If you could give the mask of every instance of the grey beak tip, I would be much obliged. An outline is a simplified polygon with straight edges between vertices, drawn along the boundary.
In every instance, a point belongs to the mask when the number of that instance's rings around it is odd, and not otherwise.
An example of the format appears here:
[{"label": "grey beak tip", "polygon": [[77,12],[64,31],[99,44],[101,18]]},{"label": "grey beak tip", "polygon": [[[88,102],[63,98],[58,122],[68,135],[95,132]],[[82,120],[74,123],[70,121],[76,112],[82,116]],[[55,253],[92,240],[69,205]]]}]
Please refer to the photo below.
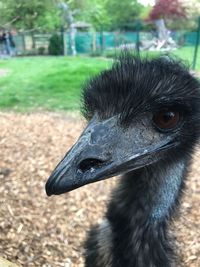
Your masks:
[{"label": "grey beak tip", "polygon": [[52,194],[47,192],[46,190],[46,194],[48,197],[52,196]]},{"label": "grey beak tip", "polygon": [[49,196],[53,195],[51,188],[49,185],[49,184],[48,180],[45,186],[45,190],[48,197],[51,197]]}]

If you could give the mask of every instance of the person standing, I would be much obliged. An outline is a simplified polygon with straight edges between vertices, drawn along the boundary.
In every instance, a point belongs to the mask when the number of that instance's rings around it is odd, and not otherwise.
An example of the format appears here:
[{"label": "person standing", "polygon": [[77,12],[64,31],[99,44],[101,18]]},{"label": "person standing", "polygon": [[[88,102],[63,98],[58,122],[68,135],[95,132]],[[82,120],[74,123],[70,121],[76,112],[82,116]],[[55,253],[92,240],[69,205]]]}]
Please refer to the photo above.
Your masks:
[{"label": "person standing", "polygon": [[5,37],[5,33],[4,32],[0,32],[0,55],[2,58],[5,54],[5,44],[6,40]]},{"label": "person standing", "polygon": [[5,47],[6,53],[9,57],[11,54],[11,47],[10,43],[9,36],[8,32],[6,32],[4,33],[5,43]]},{"label": "person standing", "polygon": [[15,50],[16,46],[14,41],[13,36],[11,32],[8,32],[8,37],[10,49],[10,54],[11,56],[15,55],[16,51]]}]

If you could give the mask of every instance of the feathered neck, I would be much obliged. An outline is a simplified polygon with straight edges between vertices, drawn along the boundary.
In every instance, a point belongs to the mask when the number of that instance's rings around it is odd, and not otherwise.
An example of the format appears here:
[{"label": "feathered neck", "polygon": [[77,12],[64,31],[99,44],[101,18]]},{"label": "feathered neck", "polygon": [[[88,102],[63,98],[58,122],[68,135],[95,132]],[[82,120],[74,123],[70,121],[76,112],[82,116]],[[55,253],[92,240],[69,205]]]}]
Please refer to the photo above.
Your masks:
[{"label": "feathered neck", "polygon": [[168,225],[174,213],[174,210],[178,207],[178,203],[184,184],[184,178],[186,175],[186,161],[181,161],[168,164],[161,163],[136,171],[128,173],[122,177],[120,185],[115,191],[106,216],[109,224],[112,230],[112,256],[113,266],[118,267],[124,266],[129,267],[145,267],[149,266],[154,267],[171,267],[173,258],[173,250],[168,238]]}]

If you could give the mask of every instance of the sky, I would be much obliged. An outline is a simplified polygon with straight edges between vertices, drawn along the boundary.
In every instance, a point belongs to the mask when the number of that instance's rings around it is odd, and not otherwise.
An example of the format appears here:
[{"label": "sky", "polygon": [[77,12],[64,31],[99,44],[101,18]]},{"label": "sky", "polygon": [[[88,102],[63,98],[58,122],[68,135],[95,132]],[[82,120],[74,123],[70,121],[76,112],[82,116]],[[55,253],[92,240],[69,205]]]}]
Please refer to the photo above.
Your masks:
[{"label": "sky", "polygon": [[150,5],[154,5],[155,1],[156,0],[139,0],[137,1],[145,6]]}]

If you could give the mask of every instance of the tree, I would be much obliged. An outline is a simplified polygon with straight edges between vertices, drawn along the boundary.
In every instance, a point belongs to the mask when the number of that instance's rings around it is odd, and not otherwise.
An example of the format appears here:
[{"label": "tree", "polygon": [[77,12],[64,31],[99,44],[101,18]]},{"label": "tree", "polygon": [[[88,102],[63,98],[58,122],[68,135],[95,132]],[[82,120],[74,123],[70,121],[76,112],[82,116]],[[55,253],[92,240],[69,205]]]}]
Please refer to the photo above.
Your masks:
[{"label": "tree", "polygon": [[131,23],[138,18],[143,8],[143,6],[136,1],[138,0],[125,0],[121,1],[117,0],[42,0],[34,0],[30,1],[24,0],[0,0],[0,25],[3,25],[10,21],[17,29],[39,29],[47,31],[57,27],[60,27],[62,23],[61,19],[62,17],[58,8],[59,4],[67,4],[73,15],[75,21],[83,21],[91,24],[95,30],[114,28],[118,28],[127,23]]},{"label": "tree", "polygon": [[186,11],[181,2],[182,1],[176,0],[157,0],[151,12],[150,13],[150,17],[152,20],[163,19],[172,18],[176,18],[185,17],[186,13]]},{"label": "tree", "polygon": [[134,20],[138,19],[142,10],[142,5],[137,2],[139,1],[135,0],[125,0],[121,1],[117,0],[109,0],[108,2],[107,0],[106,7],[107,11],[110,16],[111,23],[114,27],[119,28],[123,27],[125,24],[129,23],[133,23]]},{"label": "tree", "polygon": [[87,11],[85,15],[89,18],[89,22],[91,23],[96,30],[101,30],[103,27],[104,29],[109,27],[111,23],[111,16],[110,16],[106,6],[108,1],[109,0],[95,0],[91,2],[91,0],[87,1]]},{"label": "tree", "polygon": [[72,0],[68,2],[72,8],[81,10],[81,12],[77,12],[76,19],[85,21],[91,23],[96,30],[104,29],[108,29],[123,28],[125,24],[130,23],[139,18],[141,12],[144,7],[136,1],[138,0],[125,0],[121,1],[117,0]]},{"label": "tree", "polygon": [[159,49],[164,46],[166,45],[170,45],[174,43],[172,39],[171,37],[170,39],[170,33],[166,26],[166,19],[178,18],[182,18],[186,17],[186,11],[184,7],[179,0],[157,0],[153,8],[150,13],[150,19],[155,21],[155,23],[158,33],[158,37],[159,43],[158,41],[157,49]]},{"label": "tree", "polygon": [[73,0],[69,1],[69,6],[70,6],[72,10],[77,10],[76,14],[74,16],[76,20],[90,23],[93,27],[94,29],[99,30],[102,28],[107,28],[110,24],[110,16],[106,8],[106,4],[108,0]]},{"label": "tree", "polygon": [[2,25],[6,24],[7,27],[10,24],[16,28],[23,30],[27,29],[29,30],[40,29],[44,29],[46,30],[54,28],[59,25],[59,20],[58,11],[56,6],[56,2],[53,0],[34,0],[30,1],[24,0],[7,0],[5,2],[0,0],[0,11],[1,15],[0,20],[0,24]]},{"label": "tree", "polygon": [[180,1],[182,5],[185,9],[186,13],[186,15],[188,18],[192,18],[196,17],[200,15],[200,0],[189,0],[191,1],[185,0],[180,0]]}]

